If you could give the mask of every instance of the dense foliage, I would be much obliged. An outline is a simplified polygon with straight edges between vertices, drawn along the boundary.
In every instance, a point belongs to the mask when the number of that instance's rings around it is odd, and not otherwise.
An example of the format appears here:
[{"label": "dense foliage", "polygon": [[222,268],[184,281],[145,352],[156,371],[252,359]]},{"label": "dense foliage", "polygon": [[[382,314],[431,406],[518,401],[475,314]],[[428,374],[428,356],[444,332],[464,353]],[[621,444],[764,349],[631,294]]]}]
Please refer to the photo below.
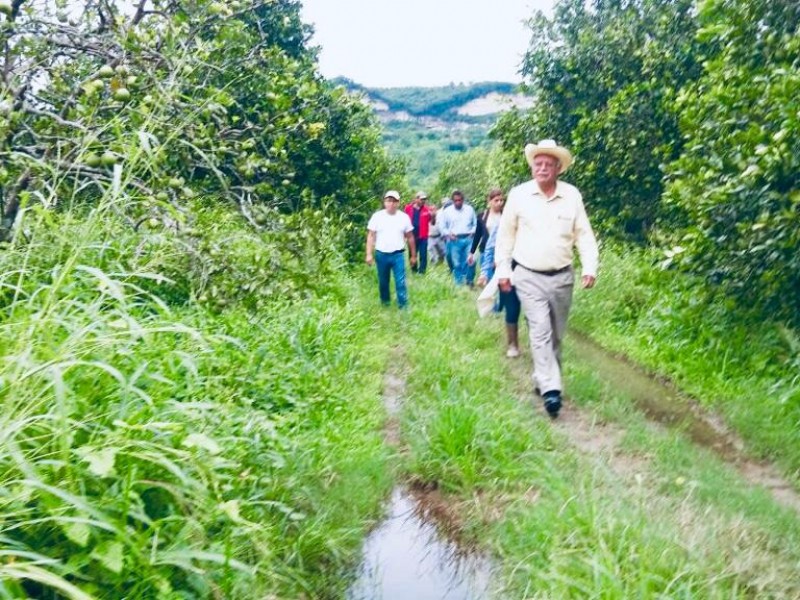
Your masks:
[{"label": "dense foliage", "polygon": [[[21,206],[36,202],[52,207],[90,202],[110,184],[133,199],[151,202],[147,213],[164,215],[199,194],[235,202],[257,225],[251,206],[260,205],[290,209],[331,205],[339,212],[364,212],[363,202],[378,194],[393,171],[379,144],[379,133],[367,108],[320,78],[316,71],[314,51],[305,47],[311,30],[299,20],[299,3],[293,0],[176,3],[156,0],[44,4],[15,0],[3,18],[0,34],[2,85],[0,138],[3,226],[7,236]],[[130,214],[133,224],[141,214]]]},{"label": "dense foliage", "polygon": [[535,111],[505,115],[493,132],[507,152],[518,157],[525,142],[551,137],[570,147],[578,160],[568,177],[581,188],[600,234],[641,244],[656,243],[666,250],[665,265],[679,265],[740,300],[743,306],[755,305],[775,316],[797,322],[800,317],[800,264],[797,253],[800,192],[797,158],[800,147],[797,102],[800,80],[800,5],[792,1],[705,0],[697,5],[691,0],[559,0],[551,17],[539,14],[531,20],[532,41],[524,63],[526,82],[538,100]]},{"label": "dense foliage", "polygon": [[507,154],[502,152],[498,146],[488,148],[477,148],[461,154],[452,156],[447,159],[438,174],[433,190],[435,198],[449,196],[453,190],[458,189],[464,193],[467,201],[473,204],[474,208],[479,211],[486,207],[487,193],[493,188],[498,187],[507,191],[515,181],[516,170],[518,161]]},{"label": "dense foliage", "polygon": [[762,307],[768,312],[800,322],[800,169],[800,6],[791,0],[764,2],[711,1],[702,4],[699,37],[712,43],[718,51],[705,63],[703,77],[682,90],[677,100],[686,147],[679,160],[669,166],[666,201],[684,215],[679,228],[664,232],[664,239],[672,248],[672,260],[730,291],[747,303]]},{"label": "dense foliage", "polygon": [[[359,226],[387,184],[402,182],[402,172],[381,147],[379,129],[369,109],[317,75],[315,51],[307,47],[310,30],[299,20],[299,3],[292,0],[77,2],[0,1],[0,210],[0,404],[3,416],[0,426],[0,598],[249,598],[318,596],[341,593],[368,514],[385,490],[384,456],[373,425],[375,395],[370,386],[352,390],[353,376],[366,381],[375,368],[360,361],[370,320],[344,308],[343,249],[364,236]],[[347,495],[355,486],[364,491],[358,500]]]},{"label": "dense foliage", "polygon": [[593,214],[606,234],[642,241],[661,214],[660,198],[663,186],[660,165],[676,157],[681,145],[673,99],[679,88],[699,74],[700,51],[694,39],[693,0],[645,0],[586,3],[578,0],[558,1],[552,19],[540,14],[531,21],[534,34],[522,68],[537,99],[535,112],[519,116],[511,115],[500,123],[496,131],[506,150],[518,152],[525,142],[550,137],[568,146],[579,159],[571,177],[591,202]]}]

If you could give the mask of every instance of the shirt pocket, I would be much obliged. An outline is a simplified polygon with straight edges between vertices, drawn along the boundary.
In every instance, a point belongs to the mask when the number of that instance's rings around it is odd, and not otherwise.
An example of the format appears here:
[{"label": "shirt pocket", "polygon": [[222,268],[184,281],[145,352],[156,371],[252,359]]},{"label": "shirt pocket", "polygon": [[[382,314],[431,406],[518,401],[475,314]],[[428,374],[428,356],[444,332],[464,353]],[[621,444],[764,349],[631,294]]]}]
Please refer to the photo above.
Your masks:
[{"label": "shirt pocket", "polygon": [[556,220],[557,230],[560,235],[565,236],[571,236],[573,232],[574,226],[574,222],[572,214],[561,213],[556,215]]}]

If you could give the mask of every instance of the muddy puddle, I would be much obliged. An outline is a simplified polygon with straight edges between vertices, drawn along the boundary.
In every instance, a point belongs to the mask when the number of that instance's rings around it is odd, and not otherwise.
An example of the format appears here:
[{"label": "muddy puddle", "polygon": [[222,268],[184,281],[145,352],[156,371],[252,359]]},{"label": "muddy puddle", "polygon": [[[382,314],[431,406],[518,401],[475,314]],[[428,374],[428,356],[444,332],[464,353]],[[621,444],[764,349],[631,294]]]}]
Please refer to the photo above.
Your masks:
[{"label": "muddy puddle", "polygon": [[355,580],[345,597],[349,600],[475,600],[489,597],[489,584],[490,568],[487,559],[465,553],[459,547],[440,536],[434,524],[424,518],[424,514],[414,497],[399,486],[393,491],[386,519],[368,536],[363,549],[363,559]]},{"label": "muddy puddle", "polygon": [[750,458],[745,454],[743,442],[726,427],[721,419],[699,406],[696,401],[681,395],[669,385],[661,382],[628,362],[611,354],[584,335],[570,332],[570,345],[579,358],[594,367],[599,377],[630,398],[651,420],[682,430],[696,444],[710,449],[725,461],[734,464],[749,482],[766,487],[781,504],[800,510],[800,496],[774,466]]}]

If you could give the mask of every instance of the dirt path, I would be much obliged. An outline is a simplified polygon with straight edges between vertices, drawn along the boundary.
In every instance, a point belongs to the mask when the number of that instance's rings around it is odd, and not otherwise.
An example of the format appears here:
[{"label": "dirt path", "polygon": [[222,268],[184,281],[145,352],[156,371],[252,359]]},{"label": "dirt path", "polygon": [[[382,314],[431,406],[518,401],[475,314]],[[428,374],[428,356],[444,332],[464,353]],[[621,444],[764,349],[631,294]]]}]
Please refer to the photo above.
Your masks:
[{"label": "dirt path", "polygon": [[[462,536],[462,523],[460,507],[442,494],[434,483],[411,479],[400,484],[416,502],[414,510],[416,516],[424,522],[432,524],[443,538],[454,545],[453,550],[456,555],[469,555],[474,549],[473,544]],[[385,443],[401,454],[406,451],[400,431],[400,414],[406,394],[405,354],[402,347],[396,346],[392,350],[389,368],[384,375],[383,381],[382,400],[388,417],[383,430]]]},{"label": "dirt path", "polygon": [[[724,424],[722,419],[699,406],[697,402],[679,394],[673,387],[654,378],[624,359],[613,356],[588,338],[572,332],[568,343],[579,359],[591,365],[599,378],[630,398],[655,427],[668,427],[680,429],[696,444],[710,450],[726,463],[734,467],[748,484],[765,488],[779,504],[800,512],[800,494],[774,465],[754,459],[746,454],[744,442]],[[614,471],[622,475],[632,475],[646,469],[646,459],[621,451],[620,444],[626,431],[618,425],[601,422],[588,410],[578,407],[567,399],[564,409],[553,425],[566,436],[574,446],[587,455],[602,455]],[[529,387],[531,363],[526,352],[512,367],[518,378]]]}]

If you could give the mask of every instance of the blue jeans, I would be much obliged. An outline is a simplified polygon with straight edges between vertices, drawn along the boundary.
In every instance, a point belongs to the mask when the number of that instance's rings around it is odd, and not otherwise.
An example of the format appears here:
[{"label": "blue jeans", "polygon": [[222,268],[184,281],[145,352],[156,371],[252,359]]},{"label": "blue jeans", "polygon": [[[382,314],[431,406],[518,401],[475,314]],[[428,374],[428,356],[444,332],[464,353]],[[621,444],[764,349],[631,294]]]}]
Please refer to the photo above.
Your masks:
[{"label": "blue jeans", "polygon": [[[470,235],[452,240],[447,240],[446,251],[452,265],[454,278],[456,285],[463,285],[468,282],[470,269],[467,263],[467,259],[472,242]],[[472,277],[474,279],[474,270],[471,271]]]},{"label": "blue jeans", "polygon": [[391,300],[390,295],[390,278],[393,273],[397,298],[397,303],[400,308],[406,307],[407,301],[407,293],[405,269],[405,255],[403,251],[391,253],[385,253],[380,251],[376,251],[375,256],[375,261],[377,269],[380,299],[383,305],[389,305]]}]

